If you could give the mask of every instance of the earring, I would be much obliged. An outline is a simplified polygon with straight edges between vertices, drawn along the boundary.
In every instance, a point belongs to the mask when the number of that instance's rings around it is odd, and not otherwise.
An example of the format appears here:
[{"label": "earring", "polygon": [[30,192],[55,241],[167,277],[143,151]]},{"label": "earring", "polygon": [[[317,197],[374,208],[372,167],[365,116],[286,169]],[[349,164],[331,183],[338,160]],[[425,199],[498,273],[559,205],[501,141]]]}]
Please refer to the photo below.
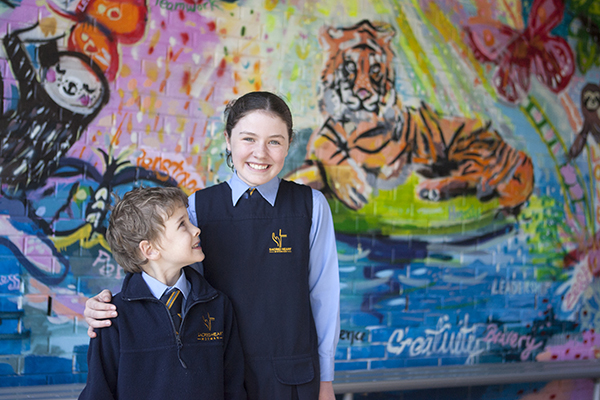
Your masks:
[{"label": "earring", "polygon": [[225,151],[226,163],[229,168],[233,171],[234,169],[234,163],[233,165],[231,150],[230,152],[227,148]]}]

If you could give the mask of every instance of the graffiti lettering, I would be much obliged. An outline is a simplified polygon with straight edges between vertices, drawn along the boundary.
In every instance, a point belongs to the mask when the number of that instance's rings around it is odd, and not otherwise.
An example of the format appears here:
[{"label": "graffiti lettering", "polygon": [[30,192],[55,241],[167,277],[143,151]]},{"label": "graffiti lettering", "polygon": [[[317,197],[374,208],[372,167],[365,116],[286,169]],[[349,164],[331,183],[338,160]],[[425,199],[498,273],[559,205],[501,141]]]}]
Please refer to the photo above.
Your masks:
[{"label": "graffiti lettering", "polygon": [[191,177],[190,173],[183,170],[184,166],[184,161],[182,160],[178,162],[158,156],[154,157],[147,155],[145,150],[141,149],[141,154],[136,161],[137,165],[146,168],[146,169],[155,171],[157,178],[162,181],[166,181],[170,176],[178,182],[180,186],[186,189],[190,192],[194,192],[199,189],[197,180]]},{"label": "graffiti lettering", "polygon": [[503,279],[494,279],[491,290],[491,295],[503,295],[507,294],[511,295],[532,294],[536,294],[544,296],[547,294],[552,285],[551,282],[520,281],[510,281]]},{"label": "graffiti lettering", "polygon": [[100,263],[99,271],[101,275],[106,276],[112,276],[116,270],[115,278],[119,280],[122,276],[121,272],[123,268],[110,262],[112,258],[110,254],[102,250],[100,250],[97,257],[94,262],[92,266],[95,267]]},{"label": "graffiti lettering", "polygon": [[8,275],[0,275],[0,287],[6,285],[8,290],[19,290],[21,281],[20,280],[20,276],[17,274],[12,274]]},{"label": "graffiti lettering", "polygon": [[163,9],[170,11],[179,11],[194,12],[207,9],[210,7],[211,10],[217,9],[219,8],[215,0],[211,0],[197,4],[191,4],[184,2],[173,2],[165,0],[156,0],[156,5]]},{"label": "graffiti lettering", "polygon": [[356,339],[357,342],[358,341],[363,342],[367,339],[368,333],[363,331],[353,331],[341,330],[340,333],[340,340],[350,340],[350,344],[352,345]]},{"label": "graffiti lettering", "polygon": [[588,256],[581,262],[576,264],[573,277],[563,284],[558,290],[559,291],[566,285],[569,283],[570,287],[564,298],[562,305],[562,309],[565,311],[571,311],[575,306],[584,292],[592,281],[593,277],[588,266]]},{"label": "graffiti lettering", "polygon": [[393,332],[388,341],[387,347],[387,351],[394,354],[399,355],[407,348],[410,357],[425,356],[429,356],[433,354],[449,354],[459,356],[468,355],[466,363],[471,364],[475,357],[485,350],[480,348],[476,336],[476,331],[480,324],[475,324],[469,328],[468,323],[469,317],[467,313],[459,325],[463,326],[456,332],[450,332],[452,325],[447,322],[450,317],[446,315],[439,318],[435,329],[425,329],[425,336],[419,336],[415,338],[405,338],[405,331],[402,329],[398,329]]},{"label": "graffiti lettering", "polygon": [[91,213],[86,216],[86,221],[92,224],[93,228],[98,228],[99,221],[102,221],[102,214],[106,207],[108,199],[108,191],[106,187],[101,187],[94,195],[94,202],[91,208],[95,210],[100,210]]},{"label": "graffiti lettering", "polygon": [[524,348],[520,355],[520,359],[523,361],[527,359],[535,349],[539,348],[544,342],[536,342],[534,338],[530,335],[520,335],[513,331],[502,332],[498,330],[498,324],[491,324],[487,326],[486,335],[482,340],[487,343],[499,344],[504,347],[508,346],[514,349],[520,348]]}]

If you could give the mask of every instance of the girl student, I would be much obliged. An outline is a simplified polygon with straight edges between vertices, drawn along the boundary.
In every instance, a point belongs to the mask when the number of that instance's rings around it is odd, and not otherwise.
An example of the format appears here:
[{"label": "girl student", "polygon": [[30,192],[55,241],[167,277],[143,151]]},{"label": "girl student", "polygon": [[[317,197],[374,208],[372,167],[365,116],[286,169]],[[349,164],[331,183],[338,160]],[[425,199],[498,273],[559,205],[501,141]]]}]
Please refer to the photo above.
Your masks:
[{"label": "girl student", "polygon": [[[284,164],[293,135],[292,115],[286,103],[274,93],[257,91],[249,93],[228,104],[225,111],[226,122],[225,131],[228,164],[233,167],[234,175],[227,181],[196,192],[189,197],[188,214],[201,230],[201,241],[206,256],[202,266],[206,280],[231,299],[237,317],[245,360],[245,384],[249,399],[280,399],[333,400],[334,353],[339,335],[339,272],[333,223],[330,209],[322,193],[309,187],[277,178]],[[93,329],[111,325],[108,319],[116,316],[116,308],[110,303],[111,293],[106,289],[87,301],[84,314],[89,325],[88,334],[94,338]]]}]

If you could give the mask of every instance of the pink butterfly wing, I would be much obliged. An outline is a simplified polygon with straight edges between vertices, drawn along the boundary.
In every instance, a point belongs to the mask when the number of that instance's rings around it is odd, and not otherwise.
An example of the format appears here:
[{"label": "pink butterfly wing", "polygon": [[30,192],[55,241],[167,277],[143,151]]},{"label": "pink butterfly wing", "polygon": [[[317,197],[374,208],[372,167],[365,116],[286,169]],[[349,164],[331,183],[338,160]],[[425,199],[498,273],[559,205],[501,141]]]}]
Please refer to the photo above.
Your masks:
[{"label": "pink butterfly wing", "polygon": [[565,7],[563,0],[534,0],[531,11],[528,18],[527,32],[530,37],[547,34],[561,22]]},{"label": "pink butterfly wing", "polygon": [[493,62],[497,63],[510,44],[519,37],[520,33],[511,28],[495,21],[491,21],[487,23],[470,24],[464,28],[467,34],[467,42],[473,50],[475,56],[479,61],[488,62]]},{"label": "pink butterfly wing", "polygon": [[494,74],[492,81],[500,98],[509,103],[515,103],[528,91],[530,83],[530,65],[526,63],[520,62],[514,58],[513,51],[508,50],[505,54]]},{"label": "pink butterfly wing", "polygon": [[522,93],[529,88],[530,61],[515,57],[516,49],[526,46],[521,33],[508,26],[495,21],[487,23],[471,24],[465,28],[468,38],[468,43],[473,49],[475,57],[481,62],[492,62],[498,65],[493,77],[492,82],[501,98],[507,102],[513,103],[520,99]]},{"label": "pink butterfly wing", "polygon": [[568,44],[563,38],[555,37],[545,37],[543,43],[543,49],[537,49],[534,51],[532,64],[534,72],[540,81],[546,85],[552,92],[557,93],[565,89],[569,82],[575,71],[575,65],[574,56],[571,49]]}]

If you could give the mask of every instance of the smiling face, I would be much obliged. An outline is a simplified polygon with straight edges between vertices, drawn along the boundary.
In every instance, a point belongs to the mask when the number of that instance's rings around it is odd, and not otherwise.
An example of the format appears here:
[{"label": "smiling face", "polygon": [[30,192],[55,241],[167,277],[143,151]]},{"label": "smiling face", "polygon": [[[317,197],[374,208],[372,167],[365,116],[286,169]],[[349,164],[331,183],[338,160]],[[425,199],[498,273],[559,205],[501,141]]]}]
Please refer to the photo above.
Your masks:
[{"label": "smiling face", "polygon": [[239,120],[232,130],[229,137],[226,132],[227,149],[231,152],[233,164],[238,175],[249,186],[258,186],[268,182],[279,174],[283,167],[290,143],[287,125],[279,116],[263,111],[253,111]]},{"label": "smiling face", "polygon": [[52,99],[58,105],[75,113],[86,115],[92,114],[98,107],[104,94],[104,88],[101,80],[88,64],[87,66],[84,61],[76,57],[67,55],[62,55],[56,64],[51,66],[46,70],[44,79],[42,83],[46,91]]},{"label": "smiling face", "polygon": [[178,270],[183,267],[203,260],[205,256],[200,245],[200,229],[194,226],[189,220],[187,210],[185,206],[181,205],[175,209],[172,215],[165,220],[164,227],[164,231],[160,236],[158,241],[155,245],[160,254],[159,264],[163,269]]}]

